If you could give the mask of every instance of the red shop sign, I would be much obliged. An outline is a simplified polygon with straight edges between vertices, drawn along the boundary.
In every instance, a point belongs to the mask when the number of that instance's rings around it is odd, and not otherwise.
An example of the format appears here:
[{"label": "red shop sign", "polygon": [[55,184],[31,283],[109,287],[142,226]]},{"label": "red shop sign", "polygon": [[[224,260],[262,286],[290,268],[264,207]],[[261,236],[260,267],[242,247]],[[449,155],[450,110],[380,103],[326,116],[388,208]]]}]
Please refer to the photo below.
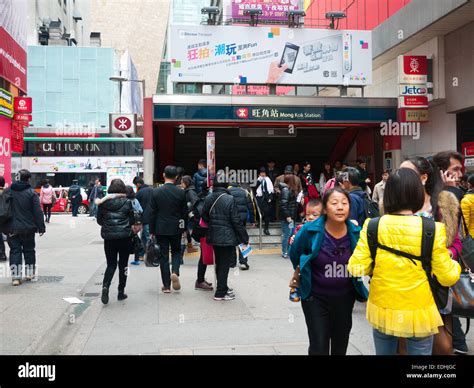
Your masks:
[{"label": "red shop sign", "polygon": [[32,113],[32,98],[30,97],[15,97],[14,100],[14,111],[15,113],[24,114],[28,114]]},{"label": "red shop sign", "polygon": [[11,145],[12,152],[18,153],[22,153],[23,152],[24,142],[24,125],[20,122],[13,121],[12,124]]}]

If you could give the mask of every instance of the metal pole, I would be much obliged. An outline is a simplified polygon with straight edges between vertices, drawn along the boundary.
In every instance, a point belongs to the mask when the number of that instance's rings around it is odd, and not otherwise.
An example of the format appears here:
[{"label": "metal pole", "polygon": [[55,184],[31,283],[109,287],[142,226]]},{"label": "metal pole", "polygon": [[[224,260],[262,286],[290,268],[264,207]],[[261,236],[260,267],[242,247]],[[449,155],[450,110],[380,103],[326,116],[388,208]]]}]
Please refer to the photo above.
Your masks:
[{"label": "metal pole", "polygon": [[121,115],[121,104],[122,88],[122,81],[119,81],[119,112]]}]

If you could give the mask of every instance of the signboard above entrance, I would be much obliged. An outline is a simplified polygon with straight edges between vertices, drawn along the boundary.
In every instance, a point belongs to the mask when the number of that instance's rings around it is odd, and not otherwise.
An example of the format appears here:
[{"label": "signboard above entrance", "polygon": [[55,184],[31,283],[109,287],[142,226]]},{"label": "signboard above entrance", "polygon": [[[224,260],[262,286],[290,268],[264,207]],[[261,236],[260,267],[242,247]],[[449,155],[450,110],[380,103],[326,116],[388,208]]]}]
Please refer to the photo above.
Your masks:
[{"label": "signboard above entrance", "polygon": [[171,78],[173,82],[245,84],[323,85],[365,86],[372,84],[372,39],[371,31],[313,29],[294,29],[275,27],[221,26],[204,25],[198,26],[171,25],[170,38]]}]

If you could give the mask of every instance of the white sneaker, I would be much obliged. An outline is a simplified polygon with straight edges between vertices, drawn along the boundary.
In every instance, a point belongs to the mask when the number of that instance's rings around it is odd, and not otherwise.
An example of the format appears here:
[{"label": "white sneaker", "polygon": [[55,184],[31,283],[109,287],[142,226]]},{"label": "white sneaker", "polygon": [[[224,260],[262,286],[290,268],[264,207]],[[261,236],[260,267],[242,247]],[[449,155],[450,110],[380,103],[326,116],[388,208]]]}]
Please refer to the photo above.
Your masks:
[{"label": "white sneaker", "polygon": [[214,297],[214,300],[219,301],[228,301],[233,300],[235,299],[235,295],[227,293],[224,297]]}]

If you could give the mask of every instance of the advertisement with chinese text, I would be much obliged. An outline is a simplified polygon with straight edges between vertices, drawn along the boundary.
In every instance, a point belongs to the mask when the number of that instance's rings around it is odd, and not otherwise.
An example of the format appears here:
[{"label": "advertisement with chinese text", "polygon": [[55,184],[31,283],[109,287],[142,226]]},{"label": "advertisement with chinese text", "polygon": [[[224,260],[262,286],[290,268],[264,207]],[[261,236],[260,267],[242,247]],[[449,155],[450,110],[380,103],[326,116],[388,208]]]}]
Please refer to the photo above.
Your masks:
[{"label": "advertisement with chinese text", "polygon": [[274,27],[214,26],[188,26],[172,25],[170,37],[171,78],[173,82],[182,82],[254,84],[311,85],[334,85],[359,86],[370,85],[372,81],[372,44],[370,31],[303,29],[294,29]]}]

